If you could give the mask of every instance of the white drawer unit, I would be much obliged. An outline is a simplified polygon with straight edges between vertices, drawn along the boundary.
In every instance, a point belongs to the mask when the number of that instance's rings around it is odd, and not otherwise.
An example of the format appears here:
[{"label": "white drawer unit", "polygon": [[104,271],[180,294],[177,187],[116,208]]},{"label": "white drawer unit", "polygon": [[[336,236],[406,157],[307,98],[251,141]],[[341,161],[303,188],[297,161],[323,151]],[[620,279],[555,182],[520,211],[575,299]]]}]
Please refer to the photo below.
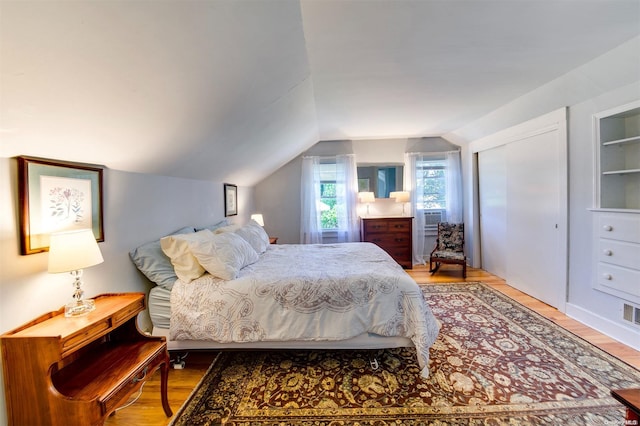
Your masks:
[{"label": "white drawer unit", "polygon": [[625,292],[631,294],[637,293],[638,288],[640,285],[640,270],[635,270],[604,263],[599,263],[597,268],[598,282],[601,286],[609,287],[615,290]]},{"label": "white drawer unit", "polygon": [[625,212],[595,211],[594,226],[594,233],[596,240],[594,246],[594,256],[595,268],[594,287],[599,290],[616,296],[634,303],[640,303],[640,212]]},{"label": "white drawer unit", "polygon": [[[633,268],[640,269],[640,244],[629,243],[624,241],[610,240],[600,238],[599,243],[599,261],[605,263],[617,265],[629,268]],[[640,285],[640,280],[638,282]]]},{"label": "white drawer unit", "polygon": [[599,232],[599,237],[609,239],[625,241],[635,243],[640,243],[640,221],[638,215],[632,214],[623,214],[603,213],[598,216]]}]

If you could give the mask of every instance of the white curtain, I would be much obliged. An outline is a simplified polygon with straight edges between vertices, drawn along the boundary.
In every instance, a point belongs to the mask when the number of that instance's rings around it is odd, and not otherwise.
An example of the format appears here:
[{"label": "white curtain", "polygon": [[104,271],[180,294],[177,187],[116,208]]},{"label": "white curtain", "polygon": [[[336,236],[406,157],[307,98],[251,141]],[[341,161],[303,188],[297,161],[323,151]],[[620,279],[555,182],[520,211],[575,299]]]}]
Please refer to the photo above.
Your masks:
[{"label": "white curtain", "polygon": [[[359,242],[359,224],[357,212],[357,168],[354,154],[331,157],[322,157],[322,161],[335,163],[336,171],[336,208],[337,222],[336,237],[338,242]],[[301,234],[300,239],[302,244],[317,244],[323,242],[323,233],[320,214],[321,196],[321,180],[320,171],[321,157],[313,156],[306,156],[302,158],[301,213]]]},{"label": "white curtain", "polygon": [[301,228],[300,241],[304,244],[313,244],[322,243],[322,231],[319,211],[320,191],[320,172],[319,167],[320,161],[320,157],[303,157],[302,162],[301,191]]},{"label": "white curtain", "polygon": [[360,240],[359,229],[359,222],[357,212],[357,196],[358,192],[357,173],[357,166],[354,154],[340,155],[336,157],[336,198],[338,227],[337,232],[337,236],[338,242],[356,242]]},{"label": "white curtain", "polygon": [[427,166],[426,161],[445,158],[445,190],[446,222],[459,223],[463,222],[462,199],[462,184],[460,151],[449,151],[451,152],[411,153],[405,153],[405,171],[404,175],[405,189],[411,192],[411,212],[415,219],[413,230],[413,264],[426,264],[425,257],[429,256],[430,247],[425,247],[425,213],[423,200],[424,196],[423,178],[418,181],[417,177],[425,174],[424,170]]},{"label": "white curtain", "polygon": [[412,240],[413,264],[425,264],[425,259],[424,255],[425,247],[425,219],[423,206],[424,186],[421,184],[422,180],[418,181],[417,177],[423,173],[421,169],[423,154],[419,153],[405,153],[404,182],[405,190],[410,192],[410,196],[411,214],[414,218],[414,225],[412,229]]},{"label": "white curtain", "polygon": [[446,153],[446,172],[445,176],[446,180],[445,188],[446,212],[446,221],[452,223],[463,223],[462,196],[462,185],[461,160],[460,151],[451,151]]}]

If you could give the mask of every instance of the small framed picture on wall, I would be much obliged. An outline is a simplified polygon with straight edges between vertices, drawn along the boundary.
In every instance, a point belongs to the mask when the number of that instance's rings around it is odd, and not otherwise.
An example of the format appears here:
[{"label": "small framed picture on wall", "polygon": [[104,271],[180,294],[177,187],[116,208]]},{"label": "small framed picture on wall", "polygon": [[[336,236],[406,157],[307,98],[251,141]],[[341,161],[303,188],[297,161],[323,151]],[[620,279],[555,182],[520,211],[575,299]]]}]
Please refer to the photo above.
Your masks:
[{"label": "small framed picture on wall", "polygon": [[224,199],[225,213],[225,217],[238,215],[237,200],[237,186],[232,184],[228,184],[224,183]]}]

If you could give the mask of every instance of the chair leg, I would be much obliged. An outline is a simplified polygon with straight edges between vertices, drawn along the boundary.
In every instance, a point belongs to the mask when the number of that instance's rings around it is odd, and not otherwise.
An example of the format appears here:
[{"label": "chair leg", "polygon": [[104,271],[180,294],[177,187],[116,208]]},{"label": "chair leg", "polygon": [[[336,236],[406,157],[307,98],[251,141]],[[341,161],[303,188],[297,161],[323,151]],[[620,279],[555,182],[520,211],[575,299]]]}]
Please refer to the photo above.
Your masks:
[{"label": "chair leg", "polygon": [[466,278],[466,263],[467,262],[463,263],[463,278],[467,279]]}]

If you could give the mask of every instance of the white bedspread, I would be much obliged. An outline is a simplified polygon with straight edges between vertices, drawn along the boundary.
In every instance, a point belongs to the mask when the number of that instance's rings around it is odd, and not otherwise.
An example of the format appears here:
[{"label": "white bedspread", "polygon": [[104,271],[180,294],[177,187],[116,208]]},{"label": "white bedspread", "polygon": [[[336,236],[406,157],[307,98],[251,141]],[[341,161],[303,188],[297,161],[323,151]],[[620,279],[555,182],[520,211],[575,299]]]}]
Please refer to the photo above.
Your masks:
[{"label": "white bedspread", "polygon": [[384,336],[400,336],[410,338],[416,347],[422,376],[428,377],[429,347],[433,344],[439,331],[439,325],[424,300],[420,289],[412,278],[385,252],[372,243],[346,243],[327,245],[273,245],[260,257],[259,261],[241,270],[238,278],[231,281],[224,281],[207,274],[187,284],[178,280],[171,293],[171,315],[170,338],[174,340],[211,340],[224,343],[237,342],[304,340],[342,340],[368,332]]}]

